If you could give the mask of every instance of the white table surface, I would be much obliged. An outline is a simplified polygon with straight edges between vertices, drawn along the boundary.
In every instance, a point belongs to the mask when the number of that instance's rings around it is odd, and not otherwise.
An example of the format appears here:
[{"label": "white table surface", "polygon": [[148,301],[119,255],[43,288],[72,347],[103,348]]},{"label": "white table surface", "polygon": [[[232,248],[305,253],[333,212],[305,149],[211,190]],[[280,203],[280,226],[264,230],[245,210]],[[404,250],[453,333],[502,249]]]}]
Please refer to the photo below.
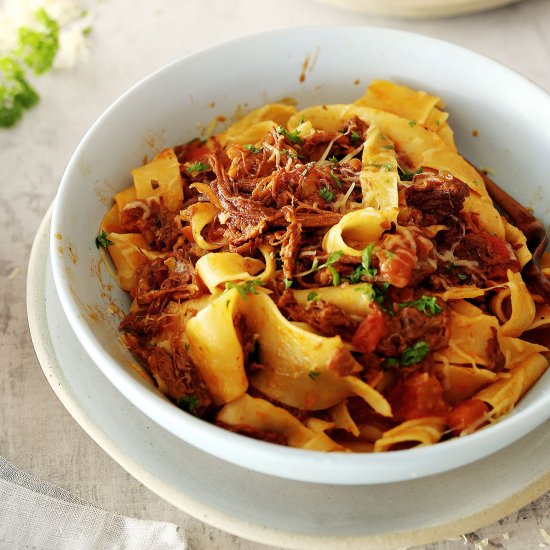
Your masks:
[{"label": "white table surface", "polygon": [[[112,101],[133,84],[158,68],[181,56],[218,42],[260,31],[291,26],[329,23],[386,26],[418,32],[448,40],[489,56],[515,69],[550,92],[550,0],[530,0],[486,13],[451,19],[410,21],[359,15],[307,0],[282,0],[267,2],[260,0],[95,0],[90,5],[95,15],[89,60],[69,70],[59,70],[40,78],[36,83],[42,98],[40,105],[30,111],[16,128],[0,132],[0,454],[23,470],[116,512],[138,518],[171,521],[185,528],[192,549],[256,549],[262,546],[224,533],[188,516],[145,488],[119,466],[83,432],[57,399],[44,377],[35,357],[28,331],[25,302],[25,278],[29,254],[35,231],[54,196],[62,173],[73,151],[87,129]],[[537,526],[549,528],[550,493],[517,513],[468,537],[470,543],[443,541],[425,548],[444,550],[459,548],[477,548],[476,541],[499,536],[500,549],[508,547],[500,535],[513,530],[528,518],[537,518]]]}]

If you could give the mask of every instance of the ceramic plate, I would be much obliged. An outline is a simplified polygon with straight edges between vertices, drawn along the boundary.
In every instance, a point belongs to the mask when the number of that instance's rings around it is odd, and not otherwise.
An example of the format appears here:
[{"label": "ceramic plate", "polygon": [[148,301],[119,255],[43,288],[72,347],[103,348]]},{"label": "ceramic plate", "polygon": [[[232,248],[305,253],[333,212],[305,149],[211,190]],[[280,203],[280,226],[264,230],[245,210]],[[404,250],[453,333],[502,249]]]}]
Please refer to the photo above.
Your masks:
[{"label": "ceramic plate", "polygon": [[491,523],[523,506],[550,489],[550,421],[544,424],[518,442],[474,464],[443,474],[391,484],[356,486],[314,484],[280,479],[238,467],[200,451],[152,422],[150,418],[135,407],[112,385],[91,360],[77,341],[59,303],[50,266],[48,245],[51,209],[37,233],[30,260],[27,287],[28,313],[32,338],[38,358],[48,381],[67,410],[91,437],[126,470],[151,490],[185,512],[218,528],[258,542],[291,548],[355,548],[379,550],[425,543],[458,535]]},{"label": "ceramic plate", "polygon": [[472,14],[482,12],[518,2],[519,0],[319,0],[324,3],[349,10],[390,17],[403,18],[438,18]]}]

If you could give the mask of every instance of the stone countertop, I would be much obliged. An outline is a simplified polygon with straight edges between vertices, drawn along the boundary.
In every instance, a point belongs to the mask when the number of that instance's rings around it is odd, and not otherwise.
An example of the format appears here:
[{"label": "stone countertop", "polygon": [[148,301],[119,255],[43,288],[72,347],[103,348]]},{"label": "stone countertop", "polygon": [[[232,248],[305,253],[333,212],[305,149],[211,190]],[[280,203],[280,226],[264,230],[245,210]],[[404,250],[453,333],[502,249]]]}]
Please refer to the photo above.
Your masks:
[{"label": "stone countertop", "polygon": [[[459,18],[409,21],[354,14],[312,1],[282,0],[268,4],[258,0],[166,0],[160,3],[146,0],[96,0],[90,4],[94,19],[88,60],[70,69],[54,71],[36,81],[42,98],[40,104],[29,112],[15,129],[0,131],[0,357],[0,454],[24,471],[58,485],[105,508],[134,517],[175,522],[185,529],[192,549],[232,549],[247,550],[262,547],[210,527],[176,509],[136,481],[95,444],[66,411],[49,386],[37,362],[28,331],[25,301],[26,269],[33,238],[40,221],[54,197],[61,175],[74,149],[92,122],[126,89],[161,66],[206,46],[247,34],[284,27],[317,24],[364,24],[410,30],[454,42],[486,55],[518,71],[550,92],[550,0],[527,0],[497,10]],[[500,536],[527,519],[534,517],[539,528],[549,528],[550,493],[517,513],[466,538],[471,548],[488,546],[511,548]],[[443,541],[424,548],[442,550],[466,547],[462,541]]]}]

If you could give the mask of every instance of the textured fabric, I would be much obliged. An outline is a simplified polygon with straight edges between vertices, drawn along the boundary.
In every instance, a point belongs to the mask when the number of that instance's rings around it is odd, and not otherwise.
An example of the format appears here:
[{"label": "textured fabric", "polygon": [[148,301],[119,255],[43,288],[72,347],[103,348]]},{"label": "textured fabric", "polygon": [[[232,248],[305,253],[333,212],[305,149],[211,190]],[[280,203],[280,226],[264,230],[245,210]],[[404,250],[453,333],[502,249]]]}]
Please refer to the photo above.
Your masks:
[{"label": "textured fabric", "polygon": [[0,456],[0,550],[124,550],[183,550],[187,548],[185,537],[176,525],[170,523],[138,520],[113,513],[87,502],[57,486],[39,480],[19,470]]}]

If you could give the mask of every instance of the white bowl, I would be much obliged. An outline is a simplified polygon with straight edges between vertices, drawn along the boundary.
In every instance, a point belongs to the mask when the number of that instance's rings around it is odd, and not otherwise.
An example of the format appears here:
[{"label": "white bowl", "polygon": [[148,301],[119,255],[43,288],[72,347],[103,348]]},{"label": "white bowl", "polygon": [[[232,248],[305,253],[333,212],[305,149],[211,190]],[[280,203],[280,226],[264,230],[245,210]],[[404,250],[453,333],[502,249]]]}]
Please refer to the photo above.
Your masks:
[{"label": "white bowl", "polygon": [[[172,146],[196,137],[198,123],[206,124],[216,115],[232,115],[238,105],[250,108],[286,97],[294,97],[300,105],[350,102],[360,96],[371,79],[386,78],[437,94],[446,100],[460,151],[475,164],[494,169],[496,180],[524,204],[534,207],[536,214],[548,224],[547,206],[550,195],[546,161],[550,145],[550,96],[520,75],[480,55],[445,42],[405,32],[368,27],[317,27],[285,30],[248,37],[188,56],[158,71],[128,91],[107,110],[90,129],[75,152],[62,179],[53,211],[51,253],[55,283],[65,312],[76,335],[91,358],[123,395],[160,425],[194,446],[235,464],[275,476],[304,481],[340,484],[386,483],[442,472],[477,460],[517,440],[550,417],[550,370],[526,395],[512,413],[498,423],[466,437],[446,441],[433,446],[388,453],[370,454],[321,453],[279,446],[251,439],[211,425],[178,409],[148,383],[130,366],[134,359],[119,341],[118,316],[106,313],[110,303],[127,310],[130,301],[103,270],[101,278],[113,287],[107,292],[97,273],[98,255],[94,242],[98,225],[108,206],[104,200],[130,184],[130,170],[165,146]],[[310,60],[303,74],[304,60]]]}]

